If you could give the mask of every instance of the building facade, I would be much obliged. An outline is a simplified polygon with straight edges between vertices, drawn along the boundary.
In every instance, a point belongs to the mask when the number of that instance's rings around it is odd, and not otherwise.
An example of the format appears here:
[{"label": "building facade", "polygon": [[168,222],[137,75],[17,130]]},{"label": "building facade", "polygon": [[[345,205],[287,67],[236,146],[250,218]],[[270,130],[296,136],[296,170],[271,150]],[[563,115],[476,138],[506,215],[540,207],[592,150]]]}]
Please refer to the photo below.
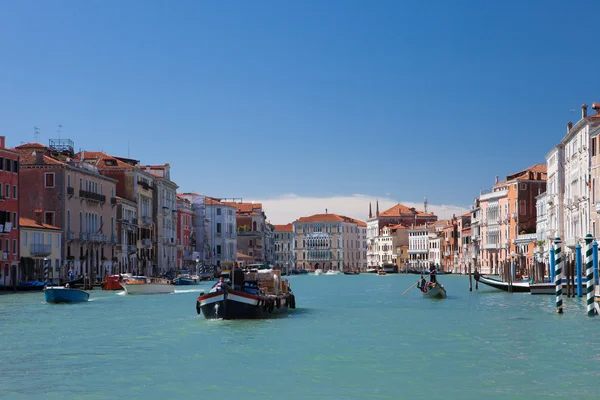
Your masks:
[{"label": "building facade", "polygon": [[292,223],[284,225],[274,225],[275,245],[275,249],[274,264],[275,268],[284,271],[289,274],[296,265],[295,261],[294,240],[294,231]]},{"label": "building facade", "polygon": [[184,269],[191,265],[195,265],[195,259],[193,255],[195,249],[194,228],[194,213],[192,207],[191,202],[178,195],[177,200],[177,211],[178,216],[177,229],[177,264],[179,269]]},{"label": "building facade", "polygon": [[205,200],[206,206],[207,236],[208,240],[210,264],[226,268],[230,268],[236,262],[237,256],[237,230],[236,217],[237,209],[233,204],[222,202],[218,199],[207,197]]},{"label": "building facade", "polygon": [[19,153],[6,148],[6,140],[5,136],[0,136],[0,281],[6,287],[17,284],[21,278],[19,265],[20,261],[19,208],[20,189],[19,180]]},{"label": "building facade", "polygon": [[367,223],[337,214],[325,213],[300,218],[293,222],[294,231],[294,246],[296,253],[296,268],[312,271],[317,269],[328,270],[351,270],[358,269],[365,270],[367,266],[366,259],[366,237]]},{"label": "building facade", "polygon": [[73,142],[67,139],[51,140],[48,147],[37,143],[29,143],[18,146],[14,149],[20,154],[20,178],[23,183],[19,202],[22,216],[26,218],[35,219],[35,212],[41,211],[44,224],[56,226],[62,230],[61,278],[65,277],[70,266],[74,267],[78,276],[85,275],[96,281],[101,280],[104,275],[110,272],[116,259],[116,180],[100,174],[96,165],[75,157]]},{"label": "building facade", "polygon": [[117,196],[117,233],[118,237],[117,252],[117,264],[114,269],[113,273],[131,273],[139,270],[137,257],[138,227],[138,208],[136,202],[131,201]]},{"label": "building facade", "polygon": [[34,219],[19,217],[19,222],[21,238],[20,243],[20,252],[22,259],[22,281],[28,281],[37,280],[44,281],[45,278],[44,267],[48,265],[48,282],[58,284],[60,283],[60,278],[62,255],[62,233],[61,228],[43,223],[42,211],[38,210]]}]

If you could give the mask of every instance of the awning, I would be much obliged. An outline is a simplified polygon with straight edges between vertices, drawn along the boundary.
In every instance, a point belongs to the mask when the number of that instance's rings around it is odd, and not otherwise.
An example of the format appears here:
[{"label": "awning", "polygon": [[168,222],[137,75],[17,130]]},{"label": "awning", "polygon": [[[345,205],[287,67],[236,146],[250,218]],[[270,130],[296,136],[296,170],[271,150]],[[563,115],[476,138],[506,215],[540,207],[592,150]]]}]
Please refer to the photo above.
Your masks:
[{"label": "awning", "polygon": [[238,261],[253,261],[254,259],[254,257],[243,254],[238,252],[236,257]]}]

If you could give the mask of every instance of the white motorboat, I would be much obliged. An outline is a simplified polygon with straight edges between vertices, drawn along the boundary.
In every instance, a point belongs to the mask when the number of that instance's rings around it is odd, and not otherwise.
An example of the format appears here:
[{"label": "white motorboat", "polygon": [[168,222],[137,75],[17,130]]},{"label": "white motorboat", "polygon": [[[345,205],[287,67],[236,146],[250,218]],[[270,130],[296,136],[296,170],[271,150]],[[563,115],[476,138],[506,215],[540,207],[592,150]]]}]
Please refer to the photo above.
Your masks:
[{"label": "white motorboat", "polygon": [[323,270],[321,269],[316,269],[314,272],[315,275],[323,275]]},{"label": "white motorboat", "polygon": [[169,294],[175,292],[175,285],[170,284],[168,280],[159,278],[149,278],[145,276],[133,276],[121,283],[126,293],[131,295],[136,294]]},{"label": "white motorboat", "polygon": [[338,270],[328,270],[325,275],[338,275],[342,273]]}]

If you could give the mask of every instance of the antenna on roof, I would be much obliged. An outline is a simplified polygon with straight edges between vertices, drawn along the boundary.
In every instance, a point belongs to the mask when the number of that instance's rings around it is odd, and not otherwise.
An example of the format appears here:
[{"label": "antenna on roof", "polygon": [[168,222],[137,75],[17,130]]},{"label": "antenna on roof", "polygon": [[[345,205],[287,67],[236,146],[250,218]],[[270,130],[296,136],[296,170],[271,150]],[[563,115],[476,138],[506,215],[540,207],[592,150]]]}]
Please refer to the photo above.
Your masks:
[{"label": "antenna on roof", "polygon": [[129,141],[128,139],[127,148],[127,157],[130,158],[130,150]]},{"label": "antenna on roof", "polygon": [[425,214],[429,213],[427,211],[428,202],[426,196],[424,199],[424,212]]},{"label": "antenna on roof", "polygon": [[38,142],[39,140],[39,128],[38,128],[34,126],[34,138],[35,142]]},{"label": "antenna on roof", "polygon": [[60,124],[59,123],[57,133],[58,133],[58,137],[60,140],[61,132],[61,128],[64,127]]}]

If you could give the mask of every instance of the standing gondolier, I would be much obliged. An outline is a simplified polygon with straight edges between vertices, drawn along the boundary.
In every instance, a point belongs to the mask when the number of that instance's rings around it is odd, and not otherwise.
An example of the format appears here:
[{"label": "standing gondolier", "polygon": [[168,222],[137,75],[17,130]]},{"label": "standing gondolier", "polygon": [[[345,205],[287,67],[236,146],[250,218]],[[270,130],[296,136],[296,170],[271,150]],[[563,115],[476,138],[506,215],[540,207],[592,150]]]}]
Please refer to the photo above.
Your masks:
[{"label": "standing gondolier", "polygon": [[434,264],[430,264],[430,281],[431,283],[435,283],[437,282],[436,277],[436,268]]}]

